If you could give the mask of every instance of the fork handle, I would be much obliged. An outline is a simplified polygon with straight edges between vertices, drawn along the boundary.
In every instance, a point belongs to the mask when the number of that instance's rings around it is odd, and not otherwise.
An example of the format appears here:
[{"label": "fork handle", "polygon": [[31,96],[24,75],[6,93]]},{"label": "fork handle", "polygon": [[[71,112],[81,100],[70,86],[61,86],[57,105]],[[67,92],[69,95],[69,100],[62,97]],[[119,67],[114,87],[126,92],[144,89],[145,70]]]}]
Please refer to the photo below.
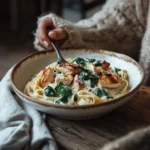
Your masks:
[{"label": "fork handle", "polygon": [[[52,47],[53,47],[56,52],[58,58],[58,62],[57,60],[58,64],[62,63],[66,63],[66,60],[65,60],[60,52],[60,50],[56,47],[55,42],[55,41],[49,38],[51,42]],[[51,31],[48,27],[47,29],[47,35],[48,37],[48,33]]]}]

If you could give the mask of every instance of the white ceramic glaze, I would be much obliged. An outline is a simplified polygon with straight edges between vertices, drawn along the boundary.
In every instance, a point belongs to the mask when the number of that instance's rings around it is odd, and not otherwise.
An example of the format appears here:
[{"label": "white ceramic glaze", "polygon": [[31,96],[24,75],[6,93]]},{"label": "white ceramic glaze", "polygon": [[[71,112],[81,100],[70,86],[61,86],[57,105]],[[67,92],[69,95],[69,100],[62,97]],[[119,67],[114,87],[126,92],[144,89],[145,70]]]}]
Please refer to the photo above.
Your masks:
[{"label": "white ceramic glaze", "polygon": [[39,52],[31,55],[19,62],[14,68],[12,72],[11,80],[12,86],[17,95],[21,98],[20,99],[28,103],[28,104],[41,111],[61,118],[70,119],[74,120],[94,118],[94,117],[101,116],[117,108],[126,102],[134,96],[141,85],[143,81],[144,77],[144,74],[142,69],[137,62],[132,59],[129,57],[118,53],[94,49],[96,50],[81,49],[75,50],[77,49],[69,49],[65,50],[62,50],[62,53],[65,58],[73,58],[77,57],[88,58],[93,58],[103,60],[110,62],[112,67],[115,67],[127,70],[128,71],[130,87],[130,92],[124,96],[120,98],[110,101],[103,103],[93,105],[75,106],[52,104],[47,101],[42,101],[34,99],[31,98],[24,94],[23,91],[27,82],[31,80],[32,76],[42,70],[43,68],[51,63],[55,62],[57,59],[56,55],[54,51],[49,51]]}]

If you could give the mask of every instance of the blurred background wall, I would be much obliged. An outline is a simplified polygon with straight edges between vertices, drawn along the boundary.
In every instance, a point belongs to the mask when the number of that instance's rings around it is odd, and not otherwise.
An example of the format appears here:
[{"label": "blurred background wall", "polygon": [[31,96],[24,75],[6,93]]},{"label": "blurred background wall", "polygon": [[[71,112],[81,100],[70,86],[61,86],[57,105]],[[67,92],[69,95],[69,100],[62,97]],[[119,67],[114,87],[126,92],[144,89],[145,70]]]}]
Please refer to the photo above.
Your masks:
[{"label": "blurred background wall", "polygon": [[19,60],[28,55],[36,51],[33,46],[33,39],[34,41],[33,33],[36,29],[36,25],[37,17],[44,13],[52,12],[64,18],[73,22],[92,16],[96,11],[100,10],[103,5],[105,2],[105,0],[4,0],[6,1],[1,1],[0,10],[0,65],[0,79],[2,78],[9,68],[19,61]]}]

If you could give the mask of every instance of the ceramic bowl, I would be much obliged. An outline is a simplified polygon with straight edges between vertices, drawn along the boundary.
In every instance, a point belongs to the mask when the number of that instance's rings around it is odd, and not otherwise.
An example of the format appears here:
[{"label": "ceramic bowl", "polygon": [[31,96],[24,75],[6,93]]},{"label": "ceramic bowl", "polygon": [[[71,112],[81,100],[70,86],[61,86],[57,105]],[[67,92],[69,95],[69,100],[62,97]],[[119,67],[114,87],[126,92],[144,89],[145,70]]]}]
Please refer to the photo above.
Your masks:
[{"label": "ceramic bowl", "polygon": [[93,118],[99,116],[101,116],[121,106],[122,105],[134,96],[141,85],[143,81],[144,77],[144,74],[142,69],[138,63],[131,58],[125,55],[113,52],[103,50],[95,49],[91,50],[87,49],[68,49],[64,50],[61,50],[62,54],[65,58],[73,58],[78,57],[89,58],[93,58],[103,60],[110,62],[112,67],[115,67],[127,70],[128,71],[129,79],[130,92],[127,94],[119,98],[103,103],[101,103],[93,105],[71,106],[66,105],[52,104],[46,101],[42,101],[35,99],[29,97],[23,93],[25,86],[26,85],[28,81],[30,81],[34,74],[38,73],[39,72],[46,66],[58,60],[55,52],[53,51],[48,51],[38,52],[31,55],[25,58],[17,64],[14,68],[12,72],[11,79],[12,87],[17,95],[21,98],[20,99],[24,101],[35,108],[36,109],[46,113],[49,114],[62,118],[67,119],[77,120]]}]

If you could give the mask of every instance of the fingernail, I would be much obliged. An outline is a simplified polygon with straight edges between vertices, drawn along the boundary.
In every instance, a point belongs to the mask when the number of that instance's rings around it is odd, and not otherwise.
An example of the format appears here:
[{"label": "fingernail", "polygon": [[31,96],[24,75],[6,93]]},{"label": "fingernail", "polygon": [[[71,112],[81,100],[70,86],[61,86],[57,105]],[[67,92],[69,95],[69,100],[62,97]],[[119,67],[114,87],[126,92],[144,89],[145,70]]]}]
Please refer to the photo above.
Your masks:
[{"label": "fingernail", "polygon": [[56,33],[52,31],[48,34],[51,34],[49,35],[55,38],[56,37]]},{"label": "fingernail", "polygon": [[48,42],[47,41],[43,41],[44,44],[47,48],[48,46]]}]

